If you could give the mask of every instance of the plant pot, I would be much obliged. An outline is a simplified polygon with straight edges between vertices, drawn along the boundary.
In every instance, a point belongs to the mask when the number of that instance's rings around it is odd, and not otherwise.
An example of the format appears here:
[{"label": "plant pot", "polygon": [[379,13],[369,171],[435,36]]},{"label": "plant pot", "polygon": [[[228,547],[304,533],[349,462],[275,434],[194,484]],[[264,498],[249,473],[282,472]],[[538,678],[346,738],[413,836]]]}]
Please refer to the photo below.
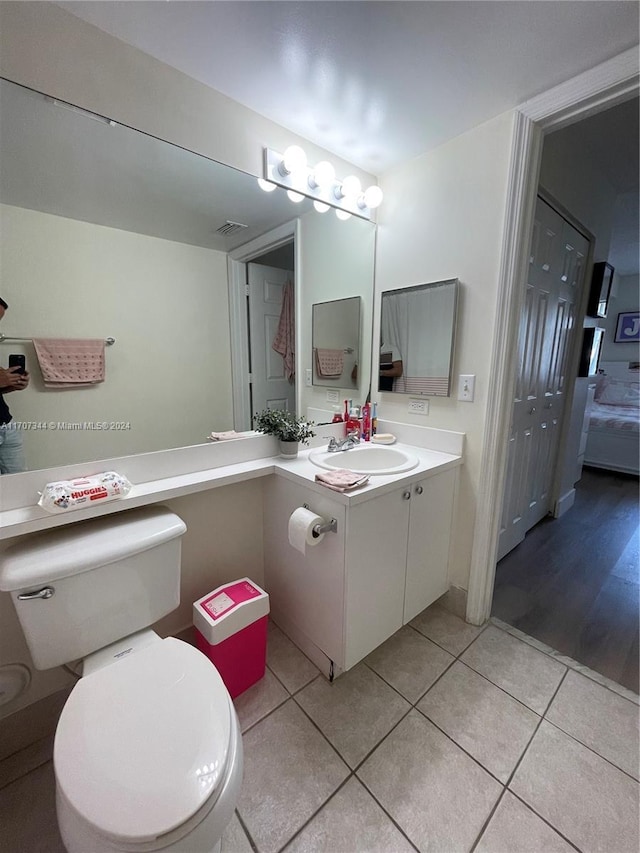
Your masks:
[{"label": "plant pot", "polygon": [[295,441],[286,441],[280,440],[280,456],[287,458],[293,458],[297,457],[298,453],[299,446],[299,442]]}]

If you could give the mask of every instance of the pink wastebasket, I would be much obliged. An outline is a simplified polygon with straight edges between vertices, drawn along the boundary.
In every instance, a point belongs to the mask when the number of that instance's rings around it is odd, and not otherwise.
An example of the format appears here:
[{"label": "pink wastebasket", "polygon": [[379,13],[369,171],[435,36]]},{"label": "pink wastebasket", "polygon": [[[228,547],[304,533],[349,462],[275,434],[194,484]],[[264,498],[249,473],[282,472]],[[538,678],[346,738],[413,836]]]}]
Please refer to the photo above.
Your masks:
[{"label": "pink wastebasket", "polygon": [[243,578],[220,587],[204,596],[193,604],[193,614],[197,646],[212,662],[219,672],[232,698],[235,698],[264,676],[266,659],[267,626],[269,609],[269,595],[249,578]]}]

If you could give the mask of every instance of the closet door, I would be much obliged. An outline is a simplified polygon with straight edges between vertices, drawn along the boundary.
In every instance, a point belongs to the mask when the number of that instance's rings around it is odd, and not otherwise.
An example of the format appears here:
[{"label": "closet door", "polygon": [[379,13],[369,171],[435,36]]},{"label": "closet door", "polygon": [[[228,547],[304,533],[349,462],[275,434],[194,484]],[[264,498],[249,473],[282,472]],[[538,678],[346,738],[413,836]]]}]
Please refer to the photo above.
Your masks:
[{"label": "closet door", "polygon": [[540,197],[537,202],[523,309],[520,322],[517,377],[512,412],[507,473],[498,554],[498,560],[523,540],[527,531],[552,509],[552,491],[567,385],[567,364],[576,329],[576,313],[584,280],[588,240]]}]

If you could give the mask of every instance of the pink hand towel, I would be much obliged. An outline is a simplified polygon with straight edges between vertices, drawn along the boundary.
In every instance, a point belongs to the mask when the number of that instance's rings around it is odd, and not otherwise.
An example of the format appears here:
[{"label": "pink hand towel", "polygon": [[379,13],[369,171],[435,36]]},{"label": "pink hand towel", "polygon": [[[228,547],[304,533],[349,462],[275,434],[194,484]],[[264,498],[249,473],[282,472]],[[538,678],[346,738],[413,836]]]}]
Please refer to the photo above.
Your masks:
[{"label": "pink hand towel", "polygon": [[35,350],[46,388],[76,388],[105,381],[105,359],[104,355],[105,343],[103,339],[33,339]]},{"label": "pink hand towel", "polygon": [[316,369],[319,376],[326,378],[339,378],[343,372],[344,362],[344,355],[342,350],[336,349],[324,349],[318,348],[315,350],[316,356]]},{"label": "pink hand towel", "polygon": [[315,480],[330,489],[341,492],[346,492],[364,485],[369,482],[369,476],[356,473],[347,469],[336,469],[336,470],[324,472],[316,475]]},{"label": "pink hand towel", "polygon": [[284,362],[285,376],[292,383],[295,376],[295,324],[294,301],[294,292],[292,282],[288,281],[283,285],[283,295],[281,311],[277,332],[272,344],[272,349],[281,355]]}]

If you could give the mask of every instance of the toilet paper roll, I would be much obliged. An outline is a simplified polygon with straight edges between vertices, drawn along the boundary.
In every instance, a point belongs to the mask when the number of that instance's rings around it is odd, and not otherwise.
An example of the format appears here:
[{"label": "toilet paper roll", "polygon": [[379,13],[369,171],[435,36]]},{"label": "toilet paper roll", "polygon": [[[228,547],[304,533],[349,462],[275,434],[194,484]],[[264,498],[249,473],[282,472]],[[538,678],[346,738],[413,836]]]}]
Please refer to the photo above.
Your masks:
[{"label": "toilet paper roll", "polygon": [[289,519],[288,528],[288,537],[290,545],[305,555],[307,546],[313,547],[323,540],[325,533],[315,536],[312,531],[315,525],[325,523],[325,520],[320,516],[303,507],[299,507],[292,514]]}]

